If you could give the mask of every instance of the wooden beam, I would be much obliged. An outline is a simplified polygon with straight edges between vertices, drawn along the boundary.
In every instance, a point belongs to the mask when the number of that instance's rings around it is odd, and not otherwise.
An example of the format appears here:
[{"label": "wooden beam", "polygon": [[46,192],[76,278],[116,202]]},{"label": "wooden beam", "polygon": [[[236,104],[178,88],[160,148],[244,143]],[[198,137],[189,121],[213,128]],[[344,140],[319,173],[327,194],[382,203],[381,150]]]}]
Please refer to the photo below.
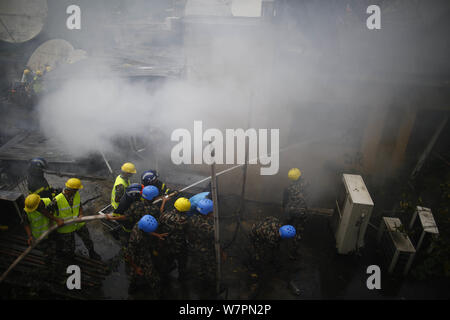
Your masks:
[{"label": "wooden beam", "polygon": [[384,123],[387,115],[387,108],[382,108],[375,106],[371,106],[368,116],[368,122],[364,134],[362,142],[361,151],[363,158],[363,168],[362,168],[365,173],[373,173],[376,169],[377,157],[379,146],[381,140],[384,127]]},{"label": "wooden beam", "polygon": [[414,125],[417,114],[417,109],[413,108],[408,108],[405,113],[405,115],[402,119],[399,127],[398,134],[396,140],[396,144],[392,158],[392,166],[394,170],[401,166],[408,144]]}]

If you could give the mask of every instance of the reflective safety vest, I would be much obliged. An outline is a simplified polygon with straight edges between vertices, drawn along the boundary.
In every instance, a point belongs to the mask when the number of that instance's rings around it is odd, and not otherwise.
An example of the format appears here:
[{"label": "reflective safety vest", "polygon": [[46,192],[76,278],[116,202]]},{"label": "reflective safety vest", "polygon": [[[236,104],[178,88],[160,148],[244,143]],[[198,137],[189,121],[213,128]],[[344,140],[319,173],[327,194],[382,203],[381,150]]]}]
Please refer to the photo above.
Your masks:
[{"label": "reflective safety vest", "polygon": [[[35,211],[27,213],[27,216],[29,221],[32,234],[35,239],[38,239],[44,232],[48,230],[50,226],[50,222],[49,218],[48,218],[38,211],[36,209]],[[41,199],[44,203],[46,207],[51,203],[51,199],[47,198],[41,198]]]},{"label": "reflective safety vest", "polygon": [[[64,220],[64,221],[69,220],[75,218],[79,216],[80,201],[80,197],[79,192],[76,192],[74,196],[73,201],[72,208],[69,204],[66,198],[63,193],[58,194],[55,198],[58,207],[59,215],[58,217]],[[84,226],[85,222],[82,223],[65,225],[56,230],[60,233],[68,233],[73,232]]]},{"label": "reflective safety vest", "polygon": [[48,187],[41,187],[38,189],[34,191],[28,190],[30,193],[31,194],[39,194],[43,191],[47,191],[50,190],[50,186],[46,186]]},{"label": "reflective safety vest", "polygon": [[126,189],[130,184],[130,182],[131,181],[123,179],[119,174],[116,179],[112,190],[111,197],[111,204],[115,210],[116,209],[117,209],[119,205],[119,203],[115,201],[116,191],[116,186],[120,185],[120,184],[124,185],[124,189]]},{"label": "reflective safety vest", "polygon": [[34,82],[33,80],[33,89],[36,94],[40,93],[42,90],[42,80],[36,76],[36,77],[33,78]]}]

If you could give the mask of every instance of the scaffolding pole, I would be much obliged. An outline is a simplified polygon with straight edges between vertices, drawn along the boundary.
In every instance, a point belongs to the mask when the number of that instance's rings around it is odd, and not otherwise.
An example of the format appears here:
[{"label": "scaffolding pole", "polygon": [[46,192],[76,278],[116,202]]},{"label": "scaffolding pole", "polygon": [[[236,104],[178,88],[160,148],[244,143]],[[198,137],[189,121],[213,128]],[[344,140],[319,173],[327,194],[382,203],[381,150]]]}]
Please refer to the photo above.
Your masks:
[{"label": "scaffolding pole", "polygon": [[440,123],[424,151],[418,161],[413,171],[410,176],[410,179],[414,179],[417,175],[418,173],[421,169],[429,155],[436,143],[442,131],[445,127],[447,123],[448,119],[448,115],[446,117],[442,119],[441,123]]},{"label": "scaffolding pole", "polygon": [[[220,245],[219,222],[218,198],[217,191],[217,183],[216,176],[215,161],[213,161],[211,165],[211,190],[213,203],[214,229],[215,233],[214,235],[215,247],[216,261],[217,265],[216,274],[216,293],[218,297],[220,293],[221,275],[221,250]],[[211,152],[211,156],[214,157],[215,151],[214,148]]]}]

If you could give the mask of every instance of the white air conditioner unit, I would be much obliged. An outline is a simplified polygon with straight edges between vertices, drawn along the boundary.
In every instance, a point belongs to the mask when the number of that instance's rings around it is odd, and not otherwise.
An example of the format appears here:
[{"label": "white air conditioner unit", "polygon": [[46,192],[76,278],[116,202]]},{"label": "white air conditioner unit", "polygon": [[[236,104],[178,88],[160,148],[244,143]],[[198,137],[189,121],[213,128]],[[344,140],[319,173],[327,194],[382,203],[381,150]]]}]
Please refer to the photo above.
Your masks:
[{"label": "white air conditioner unit", "polygon": [[365,234],[371,215],[374,204],[361,176],[359,175],[343,174],[343,184],[339,197],[336,201],[336,209],[333,218],[333,227],[335,235],[337,252],[340,254],[347,254],[356,250],[364,246],[364,240]]},{"label": "white air conditioner unit", "polygon": [[402,226],[400,219],[388,217],[383,217],[378,232],[377,240],[382,252],[384,263],[388,268],[388,274],[396,274],[400,273],[404,275],[408,273],[414,258],[416,251],[408,236],[405,233],[401,232]]},{"label": "white air conditioner unit", "polygon": [[431,253],[432,248],[431,245],[432,240],[437,238],[439,236],[439,232],[431,210],[431,209],[423,207],[417,206],[414,214],[409,224],[409,228],[412,232],[411,241],[415,246],[417,253],[422,247],[427,253]]}]

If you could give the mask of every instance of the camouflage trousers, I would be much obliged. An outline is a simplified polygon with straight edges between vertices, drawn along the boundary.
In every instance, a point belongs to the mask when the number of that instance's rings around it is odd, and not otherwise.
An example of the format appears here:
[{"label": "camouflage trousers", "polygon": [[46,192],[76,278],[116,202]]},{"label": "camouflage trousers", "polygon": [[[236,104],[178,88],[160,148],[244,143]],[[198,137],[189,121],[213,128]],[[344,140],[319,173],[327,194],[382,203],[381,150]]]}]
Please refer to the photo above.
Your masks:
[{"label": "camouflage trousers", "polygon": [[33,273],[34,277],[38,279],[48,278],[49,276],[53,276],[55,269],[56,271],[55,265],[57,261],[56,254],[56,235],[53,233],[51,233],[48,238],[42,241],[38,244],[36,248],[43,253],[43,259],[46,267],[44,271],[37,269]]},{"label": "camouflage trousers", "polygon": [[58,254],[68,257],[72,257],[75,252],[75,232],[79,236],[88,250],[90,252],[94,251],[94,246],[93,242],[90,237],[88,227],[84,226],[79,229],[73,232],[67,233],[57,233],[56,244],[56,250]]},{"label": "camouflage trousers", "polygon": [[158,254],[157,259],[158,269],[163,273],[170,272],[170,269],[176,260],[177,261],[178,271],[180,277],[182,278],[186,276],[187,266],[187,245],[183,242],[180,241],[176,242],[171,241],[171,242],[160,241],[157,250]]},{"label": "camouflage trousers", "polygon": [[127,231],[123,228],[121,228],[118,230],[118,234],[119,240],[121,244],[124,249],[128,246],[128,242],[131,234],[132,233]]},{"label": "camouflage trousers", "polygon": [[306,220],[306,210],[301,209],[301,210],[295,208],[291,208],[287,207],[285,213],[285,217],[284,224],[288,224],[293,226],[296,230],[296,235],[293,240],[288,242],[289,251],[294,252],[298,249],[303,231]]},{"label": "camouflage trousers", "polygon": [[146,292],[146,298],[155,299],[159,299],[161,296],[161,281],[159,273],[156,269],[151,260],[150,256],[148,261],[139,266],[142,269],[143,275],[138,275],[132,267],[131,272],[130,291],[132,292],[136,290],[143,290],[148,291],[148,295]]},{"label": "camouflage trousers", "polygon": [[276,257],[276,250],[273,248],[268,248],[264,244],[254,240],[253,245],[253,249],[251,255],[251,261],[250,266],[251,270],[260,273],[264,270],[269,266],[275,265],[277,260]]},{"label": "camouflage trousers", "polygon": [[55,233],[51,233],[48,238],[40,242],[37,247],[38,250],[42,251],[43,255],[46,260],[50,258],[55,255],[56,250],[56,246],[57,236]]},{"label": "camouflage trousers", "polygon": [[268,248],[266,244],[253,239],[252,244],[248,274],[248,279],[250,287],[250,299],[254,298],[258,292],[261,285],[265,283],[271,276],[273,270],[279,267],[278,261],[276,253],[280,251],[276,248]]},{"label": "camouflage trousers", "polygon": [[195,265],[195,271],[196,277],[200,280],[204,281],[213,285],[215,285],[216,279],[217,267],[215,251],[215,247],[203,247],[199,248],[195,246],[192,251],[192,259]]}]

